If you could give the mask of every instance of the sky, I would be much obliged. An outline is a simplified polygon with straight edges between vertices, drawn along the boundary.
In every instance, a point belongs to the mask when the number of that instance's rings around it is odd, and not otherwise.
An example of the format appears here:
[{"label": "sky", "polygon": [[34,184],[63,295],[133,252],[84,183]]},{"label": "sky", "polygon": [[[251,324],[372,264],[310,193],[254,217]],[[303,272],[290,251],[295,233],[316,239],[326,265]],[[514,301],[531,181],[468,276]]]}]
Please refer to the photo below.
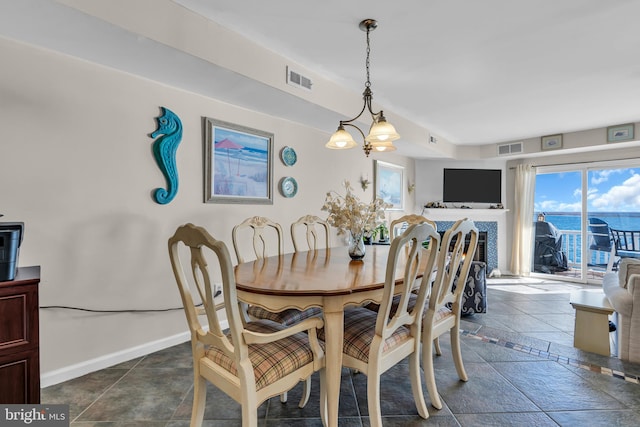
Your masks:
[{"label": "sky", "polygon": [[[589,212],[640,212],[640,168],[621,168],[619,169],[607,169],[588,171],[587,204]],[[582,207],[582,190],[581,179],[582,171],[537,174],[534,204],[536,212],[580,212]]]},{"label": "sky", "polygon": [[215,143],[222,141],[224,139],[228,139],[241,146],[266,151],[269,143],[269,139],[261,136],[234,130],[227,129],[219,126],[214,129],[215,133],[213,138]]}]

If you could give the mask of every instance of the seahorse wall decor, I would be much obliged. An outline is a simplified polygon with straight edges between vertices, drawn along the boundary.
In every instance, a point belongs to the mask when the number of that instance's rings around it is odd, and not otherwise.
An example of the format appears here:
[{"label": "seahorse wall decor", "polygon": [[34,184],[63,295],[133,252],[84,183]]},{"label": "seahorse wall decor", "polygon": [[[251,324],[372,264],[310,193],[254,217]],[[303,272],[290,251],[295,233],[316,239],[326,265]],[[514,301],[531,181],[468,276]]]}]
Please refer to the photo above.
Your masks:
[{"label": "seahorse wall decor", "polygon": [[152,138],[159,136],[153,143],[153,154],[158,165],[166,179],[167,189],[161,188],[157,188],[154,193],[154,197],[157,203],[164,204],[171,202],[177,193],[178,189],[178,176],[176,162],[176,152],[182,138],[182,123],[178,116],[166,107],[160,107],[162,112],[160,116],[156,117],[157,125],[157,130],[149,135]]}]

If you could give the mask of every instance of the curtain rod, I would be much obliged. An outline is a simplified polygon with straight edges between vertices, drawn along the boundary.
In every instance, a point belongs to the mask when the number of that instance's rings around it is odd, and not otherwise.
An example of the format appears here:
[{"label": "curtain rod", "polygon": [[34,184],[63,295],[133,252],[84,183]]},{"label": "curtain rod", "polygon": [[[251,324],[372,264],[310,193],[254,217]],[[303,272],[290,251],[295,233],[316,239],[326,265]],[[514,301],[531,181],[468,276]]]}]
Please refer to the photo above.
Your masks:
[{"label": "curtain rod", "polygon": [[[620,159],[604,160],[590,161],[570,162],[551,164],[541,164],[537,165],[531,164],[532,167],[537,167],[558,166],[571,165],[590,164],[610,162],[615,162],[623,160],[639,159],[637,158],[632,158],[630,159]],[[510,170],[516,169],[516,167],[509,167],[509,171]]]}]

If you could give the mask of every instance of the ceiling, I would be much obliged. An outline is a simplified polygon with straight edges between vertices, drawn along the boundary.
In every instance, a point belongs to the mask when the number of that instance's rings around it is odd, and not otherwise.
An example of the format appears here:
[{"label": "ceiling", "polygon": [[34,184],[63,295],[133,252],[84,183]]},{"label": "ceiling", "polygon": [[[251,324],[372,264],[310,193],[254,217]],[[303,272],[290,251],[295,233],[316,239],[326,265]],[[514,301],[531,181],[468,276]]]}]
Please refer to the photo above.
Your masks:
[{"label": "ceiling", "polygon": [[307,2],[296,0],[173,0],[178,3],[269,48],[338,83],[361,92],[364,87],[366,36],[357,26],[364,17],[377,19],[380,25],[371,35],[371,81],[375,100],[389,110],[402,115],[456,144],[469,145],[511,141],[544,135],[590,129],[640,120],[640,61],[636,53],[640,51],[640,0],[602,0],[482,0],[404,0],[395,2],[374,0],[331,0]]},{"label": "ceiling", "polygon": [[[399,115],[456,145],[485,145],[640,121],[640,0],[537,0],[403,0],[394,2],[375,0],[329,0],[306,2],[295,0],[171,0],[176,3],[242,35],[314,73],[360,95],[365,81],[365,34],[357,26],[364,17],[378,19],[379,27],[371,33],[371,80],[375,103],[383,107],[388,118]],[[27,1],[0,3],[0,35],[53,49],[250,108],[302,122],[315,120],[314,126],[332,133],[340,116],[324,107],[289,99],[278,102],[283,93],[196,58],[130,32],[63,4],[83,3],[75,0],[47,1]],[[218,85],[204,78],[203,68],[218,68]],[[420,152],[409,149],[400,140],[399,153],[420,158]],[[173,67],[168,66],[167,54],[171,55]]]}]

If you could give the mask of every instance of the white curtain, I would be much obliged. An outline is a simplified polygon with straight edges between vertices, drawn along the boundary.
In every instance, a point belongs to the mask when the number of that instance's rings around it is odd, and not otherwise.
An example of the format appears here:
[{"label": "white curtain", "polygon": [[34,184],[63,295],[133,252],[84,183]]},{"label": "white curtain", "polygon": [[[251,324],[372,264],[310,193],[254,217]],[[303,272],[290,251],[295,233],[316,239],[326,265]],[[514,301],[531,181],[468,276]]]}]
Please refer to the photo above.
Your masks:
[{"label": "white curtain", "polygon": [[517,165],[515,174],[514,223],[511,264],[511,272],[516,275],[523,276],[528,276],[531,271],[532,235],[535,180],[535,168],[530,165]]}]

